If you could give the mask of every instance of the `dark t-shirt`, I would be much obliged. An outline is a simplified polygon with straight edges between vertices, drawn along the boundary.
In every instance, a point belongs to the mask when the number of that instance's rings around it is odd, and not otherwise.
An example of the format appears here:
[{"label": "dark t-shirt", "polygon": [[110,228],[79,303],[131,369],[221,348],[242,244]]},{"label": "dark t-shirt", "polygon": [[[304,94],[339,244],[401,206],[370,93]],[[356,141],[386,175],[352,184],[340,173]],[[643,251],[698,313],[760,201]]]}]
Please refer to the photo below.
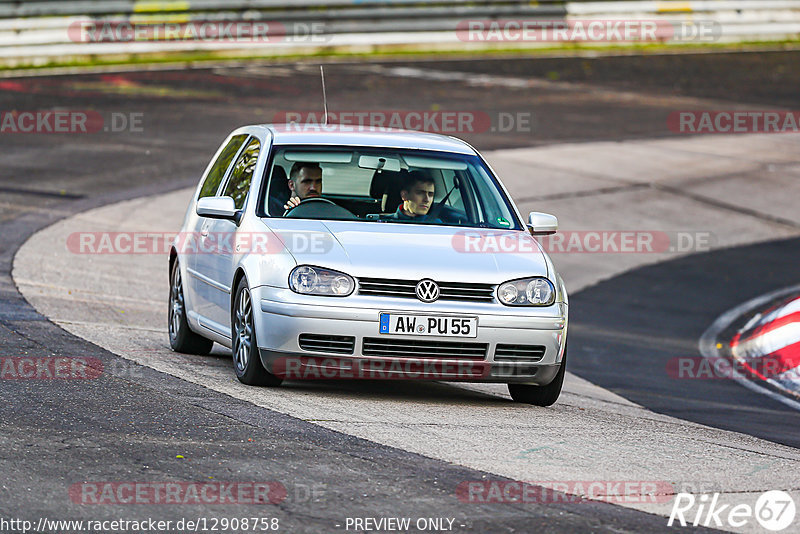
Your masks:
[{"label": "dark t-shirt", "polygon": [[402,211],[402,206],[400,206],[395,213],[392,214],[385,217],[385,219],[392,219],[407,222],[430,223],[442,223],[441,219],[437,218],[430,219],[428,215],[422,215],[410,216],[406,214]]}]

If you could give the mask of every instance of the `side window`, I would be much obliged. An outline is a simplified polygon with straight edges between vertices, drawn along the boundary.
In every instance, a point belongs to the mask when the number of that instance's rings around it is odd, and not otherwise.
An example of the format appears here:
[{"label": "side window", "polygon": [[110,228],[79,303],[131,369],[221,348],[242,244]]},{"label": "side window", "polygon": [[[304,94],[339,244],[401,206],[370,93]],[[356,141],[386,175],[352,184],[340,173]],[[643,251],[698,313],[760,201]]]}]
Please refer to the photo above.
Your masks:
[{"label": "side window", "polygon": [[260,151],[260,141],[254,137],[238,158],[234,166],[227,184],[222,195],[233,197],[236,209],[242,209],[244,205],[250,186],[253,174],[258,158]]},{"label": "side window", "polygon": [[198,198],[214,196],[232,160],[247,137],[247,135],[237,135],[232,138],[224,148],[208,173],[200,192]]}]

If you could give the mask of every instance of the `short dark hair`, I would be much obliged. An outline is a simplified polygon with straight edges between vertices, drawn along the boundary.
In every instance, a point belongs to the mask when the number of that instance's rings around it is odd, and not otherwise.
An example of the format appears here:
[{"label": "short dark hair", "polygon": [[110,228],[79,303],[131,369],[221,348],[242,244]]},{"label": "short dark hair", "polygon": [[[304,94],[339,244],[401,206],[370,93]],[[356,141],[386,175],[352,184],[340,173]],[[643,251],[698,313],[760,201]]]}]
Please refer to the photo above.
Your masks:
[{"label": "short dark hair", "polygon": [[435,182],[433,178],[429,175],[419,170],[409,172],[405,177],[401,185],[401,191],[410,192],[412,187],[417,183],[432,183],[435,187]]},{"label": "short dark hair", "polygon": [[300,172],[303,168],[316,169],[321,170],[319,163],[313,162],[295,162],[292,166],[290,170],[289,177],[292,181],[296,180]]}]

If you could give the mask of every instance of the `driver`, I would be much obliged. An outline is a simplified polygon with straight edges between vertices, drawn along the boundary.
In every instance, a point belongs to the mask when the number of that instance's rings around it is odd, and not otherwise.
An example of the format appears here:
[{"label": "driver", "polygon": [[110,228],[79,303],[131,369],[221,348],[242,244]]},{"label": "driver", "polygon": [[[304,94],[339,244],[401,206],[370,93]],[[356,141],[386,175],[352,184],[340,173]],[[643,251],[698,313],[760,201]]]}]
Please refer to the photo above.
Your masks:
[{"label": "driver", "polygon": [[320,197],[322,189],[322,170],[318,162],[295,162],[292,166],[289,173],[288,186],[291,192],[291,196],[284,206],[285,210],[293,209],[303,200],[310,198]]}]

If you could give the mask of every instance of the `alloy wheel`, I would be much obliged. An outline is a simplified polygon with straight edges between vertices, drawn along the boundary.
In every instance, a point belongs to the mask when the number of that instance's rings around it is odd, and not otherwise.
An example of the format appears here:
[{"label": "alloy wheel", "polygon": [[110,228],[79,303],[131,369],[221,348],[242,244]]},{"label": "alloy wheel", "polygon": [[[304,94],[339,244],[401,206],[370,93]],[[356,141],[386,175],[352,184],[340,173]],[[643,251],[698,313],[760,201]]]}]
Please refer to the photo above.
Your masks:
[{"label": "alloy wheel", "polygon": [[181,274],[179,269],[175,269],[175,273],[170,294],[170,310],[169,333],[171,339],[177,339],[180,331],[181,320],[183,316],[185,307],[183,294]]},{"label": "alloy wheel", "polygon": [[240,293],[236,310],[234,323],[235,333],[235,362],[239,371],[244,371],[250,358],[253,327],[253,322],[251,300],[248,289],[243,289]]}]

